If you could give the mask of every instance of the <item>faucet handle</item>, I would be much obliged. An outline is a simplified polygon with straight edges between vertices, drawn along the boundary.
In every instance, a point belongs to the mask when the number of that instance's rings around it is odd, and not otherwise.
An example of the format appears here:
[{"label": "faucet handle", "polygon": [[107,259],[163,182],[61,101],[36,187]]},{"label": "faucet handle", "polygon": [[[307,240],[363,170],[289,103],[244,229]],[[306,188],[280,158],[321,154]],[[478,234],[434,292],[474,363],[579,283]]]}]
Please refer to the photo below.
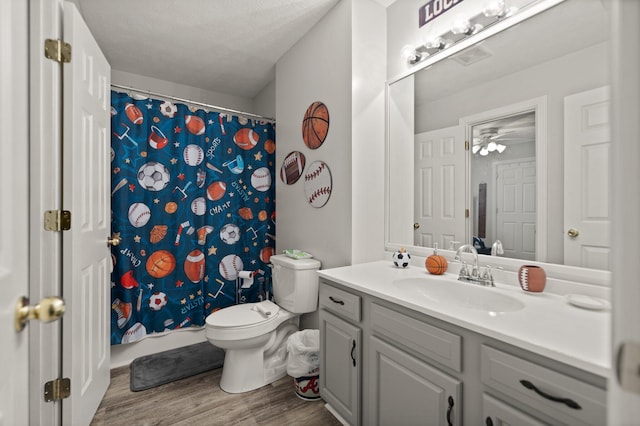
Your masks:
[{"label": "faucet handle", "polygon": [[491,265],[487,265],[482,276],[482,280],[487,284],[485,285],[495,286],[494,281],[491,270]]},{"label": "faucet handle", "polygon": [[467,265],[467,263],[463,261],[462,264],[462,266],[459,273],[459,277],[461,277],[466,278],[470,276]]}]

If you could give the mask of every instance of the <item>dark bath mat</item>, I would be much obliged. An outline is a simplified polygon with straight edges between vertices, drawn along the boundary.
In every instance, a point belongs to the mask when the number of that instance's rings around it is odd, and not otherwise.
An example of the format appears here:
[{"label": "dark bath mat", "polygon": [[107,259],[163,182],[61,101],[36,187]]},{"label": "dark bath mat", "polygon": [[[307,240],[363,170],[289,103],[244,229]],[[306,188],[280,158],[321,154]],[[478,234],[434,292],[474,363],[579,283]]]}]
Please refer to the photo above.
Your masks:
[{"label": "dark bath mat", "polygon": [[130,387],[133,392],[141,391],[205,372],[223,366],[225,351],[216,347],[207,341],[200,343],[137,358],[130,364]]}]

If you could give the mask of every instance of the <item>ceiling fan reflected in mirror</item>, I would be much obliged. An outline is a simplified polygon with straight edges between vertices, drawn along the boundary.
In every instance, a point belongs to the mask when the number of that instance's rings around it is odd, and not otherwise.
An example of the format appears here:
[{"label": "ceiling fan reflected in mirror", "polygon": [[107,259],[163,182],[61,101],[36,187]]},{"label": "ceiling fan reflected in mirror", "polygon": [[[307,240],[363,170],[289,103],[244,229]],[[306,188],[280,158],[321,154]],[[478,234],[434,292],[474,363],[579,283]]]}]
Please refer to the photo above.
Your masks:
[{"label": "ceiling fan reflected in mirror", "polygon": [[535,140],[535,113],[531,112],[524,114],[513,116],[474,126],[473,131],[473,140],[472,153],[482,156],[486,156],[492,153],[502,154],[510,144],[530,142]]}]

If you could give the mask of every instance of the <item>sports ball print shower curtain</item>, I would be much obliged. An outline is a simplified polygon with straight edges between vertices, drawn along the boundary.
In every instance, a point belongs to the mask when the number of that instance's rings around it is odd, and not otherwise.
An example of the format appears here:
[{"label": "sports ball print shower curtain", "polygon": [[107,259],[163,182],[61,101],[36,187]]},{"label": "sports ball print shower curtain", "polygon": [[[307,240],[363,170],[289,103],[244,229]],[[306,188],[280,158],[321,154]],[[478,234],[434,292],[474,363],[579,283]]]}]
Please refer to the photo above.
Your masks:
[{"label": "sports ball print shower curtain", "polygon": [[[112,232],[121,238],[121,244],[113,248],[111,344],[130,343],[151,334],[193,326],[203,326],[207,315],[215,310],[235,304],[263,300],[271,294],[271,269],[267,266],[275,245],[275,189],[273,181],[275,157],[275,128],[271,123],[197,109],[191,109],[186,105],[111,91],[112,137]],[[254,284],[247,288],[236,285],[239,270],[254,271]]]}]

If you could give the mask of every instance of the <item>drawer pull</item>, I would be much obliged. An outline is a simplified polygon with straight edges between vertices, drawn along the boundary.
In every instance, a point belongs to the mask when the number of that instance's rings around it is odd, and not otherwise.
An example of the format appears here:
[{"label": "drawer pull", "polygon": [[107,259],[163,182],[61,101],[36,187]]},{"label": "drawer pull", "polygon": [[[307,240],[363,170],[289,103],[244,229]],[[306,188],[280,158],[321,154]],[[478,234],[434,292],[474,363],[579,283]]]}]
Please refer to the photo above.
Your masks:
[{"label": "drawer pull", "polygon": [[555,397],[555,396],[546,393],[538,389],[535,385],[530,382],[526,380],[520,380],[520,383],[526,388],[533,391],[544,398],[556,402],[563,403],[569,407],[573,409],[580,410],[581,406],[574,401],[568,398]]},{"label": "drawer pull", "polygon": [[454,400],[450,395],[448,398],[448,407],[446,417],[448,426],[453,426],[453,424],[451,418],[452,411],[454,404]]},{"label": "drawer pull", "polygon": [[486,426],[493,426],[493,422],[491,417],[489,416],[487,416],[485,422]]},{"label": "drawer pull", "polygon": [[345,302],[339,299],[334,298],[333,296],[329,296],[329,299],[333,302],[340,305],[344,305],[345,303]]},{"label": "drawer pull", "polygon": [[353,340],[353,343],[351,351],[351,357],[353,364],[354,368],[356,365],[356,360],[354,352],[355,352],[356,346],[356,342],[357,341]]}]

